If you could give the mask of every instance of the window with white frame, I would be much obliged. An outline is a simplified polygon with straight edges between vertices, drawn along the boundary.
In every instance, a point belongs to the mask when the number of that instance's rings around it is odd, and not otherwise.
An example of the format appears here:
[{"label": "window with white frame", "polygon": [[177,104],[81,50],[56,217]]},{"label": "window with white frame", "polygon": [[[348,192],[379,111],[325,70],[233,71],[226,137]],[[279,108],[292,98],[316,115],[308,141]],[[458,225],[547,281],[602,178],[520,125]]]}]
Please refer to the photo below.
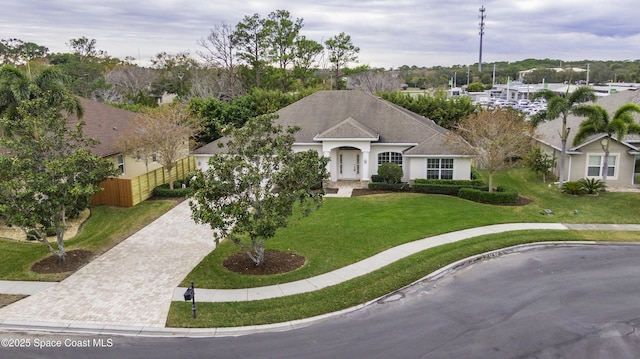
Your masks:
[{"label": "window with white frame", "polygon": [[123,174],[125,173],[125,168],[124,155],[118,155],[117,158],[117,166],[120,170],[120,173]]},{"label": "window with white frame", "polygon": [[[589,154],[588,157],[587,173],[587,177],[598,177],[602,176],[602,169],[604,165],[604,155],[594,154]],[[616,177],[617,159],[618,155],[610,155],[608,159],[607,177]]]},{"label": "window with white frame", "polygon": [[402,166],[403,162],[403,157],[401,153],[395,152],[384,152],[378,154],[378,167],[382,165],[384,163],[390,162],[398,164],[400,166]]},{"label": "window with white frame", "polygon": [[453,179],[453,159],[449,158],[428,158],[427,161],[427,179]]}]

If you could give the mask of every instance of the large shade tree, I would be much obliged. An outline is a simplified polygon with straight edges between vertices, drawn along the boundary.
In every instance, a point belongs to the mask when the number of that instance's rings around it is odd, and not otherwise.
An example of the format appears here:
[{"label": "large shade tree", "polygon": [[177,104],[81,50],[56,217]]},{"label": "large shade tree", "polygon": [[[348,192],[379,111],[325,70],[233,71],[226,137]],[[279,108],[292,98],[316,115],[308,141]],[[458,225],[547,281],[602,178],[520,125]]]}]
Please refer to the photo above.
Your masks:
[{"label": "large shade tree", "polygon": [[635,121],[634,114],[640,114],[640,106],[634,103],[627,103],[616,110],[612,118],[609,114],[607,110],[600,106],[596,105],[583,105],[575,108],[574,114],[587,117],[582,121],[573,141],[574,146],[581,144],[589,137],[597,135],[604,134],[605,136],[601,142],[602,149],[604,153],[601,170],[602,182],[606,187],[607,179],[609,172],[609,162],[611,139],[615,136],[617,140],[623,141],[628,133],[640,133],[640,125]]},{"label": "large shade tree", "polygon": [[[88,205],[91,196],[101,190],[99,183],[109,176],[116,174],[116,169],[111,162],[91,153],[90,147],[97,142],[82,133],[83,121],[68,119],[81,117],[82,112],[79,100],[64,87],[60,73],[51,68],[37,76],[33,82],[11,68],[1,68],[0,81],[14,91],[2,92],[2,104],[0,108],[0,124],[5,130],[0,139],[0,212],[5,222],[22,229],[28,238],[39,241],[46,245],[51,253],[61,260],[65,260],[64,238],[67,218],[78,213]],[[55,232],[56,247],[48,240],[47,235]]]},{"label": "large shade tree", "polygon": [[194,181],[196,190],[191,206],[193,217],[197,222],[208,224],[214,229],[214,238],[217,242],[222,239],[227,238],[237,245],[258,265],[264,263],[265,241],[275,235],[277,229],[287,225],[294,213],[307,214],[322,204],[323,190],[313,190],[328,178],[327,166],[328,160],[313,150],[295,153],[291,150],[297,128],[284,128],[272,122],[278,115],[271,114],[257,117],[247,122],[244,127],[233,130],[229,136],[220,140],[221,152],[213,155],[209,161],[209,169]]},{"label": "large shade tree", "polygon": [[589,101],[595,101],[596,97],[592,88],[586,86],[582,86],[569,93],[568,88],[566,93],[562,96],[555,92],[547,89],[541,91],[535,94],[534,98],[544,97],[547,101],[546,119],[553,120],[559,117],[562,117],[562,127],[560,131],[561,145],[561,152],[559,164],[559,189],[563,186],[565,175],[566,148],[570,130],[567,126],[567,119],[570,114],[574,113],[575,108],[582,103]]}]

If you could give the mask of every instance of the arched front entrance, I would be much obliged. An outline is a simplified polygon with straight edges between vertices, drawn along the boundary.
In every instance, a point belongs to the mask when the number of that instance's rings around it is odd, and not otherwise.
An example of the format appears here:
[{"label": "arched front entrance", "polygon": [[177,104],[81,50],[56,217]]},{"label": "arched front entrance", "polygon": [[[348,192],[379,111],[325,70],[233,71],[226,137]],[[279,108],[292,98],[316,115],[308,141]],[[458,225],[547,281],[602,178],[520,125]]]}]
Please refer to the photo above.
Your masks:
[{"label": "arched front entrance", "polygon": [[361,180],[361,165],[362,153],[359,149],[352,147],[340,147],[337,152],[338,156],[338,180]]}]

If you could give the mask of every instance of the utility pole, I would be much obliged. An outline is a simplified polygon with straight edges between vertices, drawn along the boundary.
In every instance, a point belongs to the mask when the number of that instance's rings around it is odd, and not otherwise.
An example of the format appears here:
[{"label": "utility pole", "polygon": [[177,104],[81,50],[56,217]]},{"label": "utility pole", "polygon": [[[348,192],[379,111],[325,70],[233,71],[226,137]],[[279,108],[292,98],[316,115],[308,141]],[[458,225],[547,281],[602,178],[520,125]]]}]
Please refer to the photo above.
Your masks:
[{"label": "utility pole", "polygon": [[484,31],[484,27],[485,23],[484,21],[486,17],[485,12],[485,7],[483,6],[479,9],[480,13],[479,17],[480,21],[480,24],[479,22],[480,28],[479,34],[480,36],[479,56],[478,71],[481,72],[482,70],[482,48]]}]

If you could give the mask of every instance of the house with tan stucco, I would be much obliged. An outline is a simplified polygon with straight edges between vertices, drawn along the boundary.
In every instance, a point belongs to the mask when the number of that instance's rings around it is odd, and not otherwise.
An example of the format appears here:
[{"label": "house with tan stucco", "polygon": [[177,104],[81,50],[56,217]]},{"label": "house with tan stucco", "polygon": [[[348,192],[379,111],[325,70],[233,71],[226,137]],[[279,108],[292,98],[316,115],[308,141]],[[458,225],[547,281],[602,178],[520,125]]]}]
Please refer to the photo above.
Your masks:
[{"label": "house with tan stucco", "polygon": [[[604,155],[603,141],[607,141],[605,134],[593,136],[587,139],[581,144],[574,146],[573,140],[581,122],[586,118],[570,115],[567,119],[567,126],[569,130],[569,135],[567,143],[567,157],[565,161],[565,181],[575,181],[585,178],[601,178]],[[610,144],[610,154],[608,164],[608,172],[607,183],[608,187],[629,188],[638,185],[635,181],[635,174],[640,172],[640,168],[637,164],[640,159],[640,135],[629,135],[621,139],[613,137]],[[561,145],[560,134],[562,126],[562,118],[546,122],[538,127],[537,141],[545,152],[558,160],[554,172],[557,176],[559,172],[559,160],[561,153]],[[598,98],[594,104],[603,107],[612,116],[615,111],[623,105],[629,103],[640,104],[640,90],[632,89],[618,92]],[[640,122],[640,117],[636,114],[636,120]]]},{"label": "house with tan stucco", "polygon": [[[122,152],[120,145],[120,139],[130,133],[132,120],[136,117],[137,113],[92,100],[80,98],[84,113],[82,119],[85,123],[83,130],[85,136],[98,140],[98,144],[90,149],[93,153],[109,160],[119,169],[119,176],[108,179],[101,184],[103,191],[93,196],[91,203],[95,205],[104,204],[123,206],[133,206],[151,197],[153,189],[158,185],[168,183],[168,173],[153,154],[149,156],[139,156]],[[193,159],[189,159],[189,146],[188,139],[185,139],[181,157],[174,171],[174,179],[182,179],[188,171],[195,170]],[[69,118],[70,125],[77,123],[77,118]]]}]

